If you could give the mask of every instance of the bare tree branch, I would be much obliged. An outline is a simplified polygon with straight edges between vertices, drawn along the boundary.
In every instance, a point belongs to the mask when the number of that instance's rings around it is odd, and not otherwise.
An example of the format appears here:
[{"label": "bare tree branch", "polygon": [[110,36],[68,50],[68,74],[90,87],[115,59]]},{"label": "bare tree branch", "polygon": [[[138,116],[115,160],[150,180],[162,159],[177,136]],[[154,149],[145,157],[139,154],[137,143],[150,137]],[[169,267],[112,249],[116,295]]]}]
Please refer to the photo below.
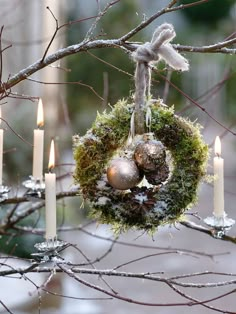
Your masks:
[{"label": "bare tree branch", "polygon": [[[181,221],[180,224],[186,227],[194,230],[197,231],[207,234],[213,237],[214,239],[214,229],[210,229],[197,224],[191,221]],[[219,240],[230,242],[234,244],[236,244],[236,237],[232,237],[227,235],[223,235],[220,239],[216,239]]]},{"label": "bare tree branch", "polygon": [[[138,48],[137,43],[127,42],[127,40],[143,29],[152,22],[160,16],[166,13],[182,9],[187,7],[204,3],[210,0],[202,0],[186,5],[181,5],[174,8],[170,8],[166,7],[161,10],[135,28],[130,32],[123,36],[118,39],[96,40],[85,40],[80,43],[60,49],[56,52],[44,58],[37,61],[26,68],[22,70],[13,76],[6,82],[0,87],[0,93],[1,93],[9,89],[38,71],[58,60],[70,55],[94,49],[103,48],[118,48],[127,50],[131,52]],[[204,53],[208,52],[213,53],[226,53],[235,54],[236,50],[226,48],[227,46],[232,45],[236,42],[236,38],[234,38],[220,43],[207,46],[197,47],[191,46],[173,45],[178,51],[195,52],[199,52]],[[173,5],[174,1],[169,4]]]}]

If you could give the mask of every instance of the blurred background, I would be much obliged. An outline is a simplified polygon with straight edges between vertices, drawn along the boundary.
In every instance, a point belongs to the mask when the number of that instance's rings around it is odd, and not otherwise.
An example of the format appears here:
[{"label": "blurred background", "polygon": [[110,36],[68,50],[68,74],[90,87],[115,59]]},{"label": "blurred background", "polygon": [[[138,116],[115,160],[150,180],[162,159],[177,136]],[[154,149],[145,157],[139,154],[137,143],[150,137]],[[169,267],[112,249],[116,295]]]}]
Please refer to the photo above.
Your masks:
[{"label": "blurred background", "polygon": [[[73,187],[73,167],[72,136],[76,134],[83,135],[89,129],[97,114],[115,104],[117,100],[131,95],[134,91],[133,73],[135,65],[129,56],[119,49],[108,48],[94,50],[69,56],[34,74],[29,78],[12,89],[12,95],[2,102],[2,116],[14,130],[30,143],[33,143],[33,131],[36,127],[37,98],[42,97],[45,114],[45,150],[44,167],[46,172],[50,141],[53,136],[56,141],[56,173],[61,179],[57,189],[67,191]],[[184,116],[203,124],[202,134],[211,148],[216,135],[222,136],[222,154],[225,159],[225,193],[226,211],[230,217],[235,218],[235,209],[233,205],[236,200],[235,191],[236,186],[235,137],[227,132],[202,111],[187,100],[178,89],[182,90],[203,107],[213,116],[224,125],[235,131],[236,117],[235,100],[236,96],[235,56],[227,54],[184,53],[190,64],[190,71],[186,73],[171,72],[165,68],[165,64],[158,65],[159,74],[153,74],[152,93],[155,98],[162,97],[168,106],[174,105],[177,112]],[[83,40],[95,19],[82,20],[97,15],[108,1],[60,0],[0,0],[0,21],[3,26],[2,41],[3,47],[11,45],[3,54],[3,81],[42,57],[49,42],[55,31],[56,23],[47,6],[58,20],[59,25],[66,24],[58,32],[49,50],[48,55],[61,48],[78,43]],[[235,271],[233,260],[236,254],[233,247],[202,235],[182,229],[163,227],[156,234],[153,239],[148,236],[133,232],[122,235],[122,241],[133,242],[148,246],[159,246],[192,249],[209,253],[232,252],[214,259],[200,258],[184,258],[176,255],[156,259],[160,265],[152,259],[139,263],[134,271],[159,270],[174,274],[178,273],[199,271],[204,269],[221,270],[227,265],[227,271]],[[142,42],[149,41],[155,28],[163,22],[173,23],[177,34],[174,43],[197,46],[213,44],[235,35],[236,27],[236,6],[234,0],[212,0],[204,5],[163,15],[134,37],[132,41]],[[165,0],[121,0],[101,19],[93,33],[93,38],[119,38],[142,21],[169,3]],[[2,123],[2,127],[6,130],[4,141],[4,182],[12,187],[11,195],[21,195],[22,191],[21,182],[32,173],[32,146],[19,139],[6,124]],[[159,308],[141,307],[118,301],[98,300],[80,302],[52,296],[43,313],[47,313],[49,308],[55,309],[55,313],[110,313],[111,308],[114,313],[188,313],[188,308],[180,307],[173,309],[163,307]],[[8,289],[0,292],[0,299],[14,309],[13,313],[37,313],[37,296],[29,298],[29,292],[34,288],[27,283],[22,290],[22,280],[15,281],[0,278],[0,286],[6,285]],[[58,203],[59,225],[76,225],[84,222],[87,218],[87,207],[81,209],[81,201],[78,196]],[[165,302],[169,294],[165,288],[157,292],[153,285],[145,283],[135,284],[130,280],[129,284],[119,281],[117,285],[111,280],[117,289],[139,298]],[[62,238],[79,244],[81,250],[87,252],[89,258],[96,257],[109,247],[109,242],[79,232],[62,234]],[[40,238],[23,236],[18,238],[1,238],[1,250],[8,253],[18,244],[13,253],[27,258],[33,249],[33,244]],[[147,250],[122,246],[113,250],[99,268],[111,268],[124,260],[147,254]],[[62,276],[58,276],[53,283],[55,291],[63,291],[67,295],[97,296],[95,292],[78,285]],[[204,217],[211,214],[213,203],[213,193],[211,184],[204,183],[201,188],[198,206],[192,210],[197,211]],[[110,227],[91,224],[88,230],[104,237],[113,236]],[[31,217],[25,224],[33,225],[37,219],[37,227],[43,227],[43,215]],[[233,298],[219,301],[219,307],[234,306]],[[193,307],[192,313],[211,313],[209,309]],[[178,88],[167,86],[162,76],[167,76]],[[212,156],[209,162],[209,174],[212,174]],[[188,3],[193,1],[183,0],[177,3]],[[22,204],[18,210],[24,209],[27,204]],[[16,290],[13,298],[12,284]],[[33,280],[42,280],[41,275]],[[0,210],[8,210],[7,205]],[[4,312],[0,304],[0,313]],[[172,301],[176,300],[174,294]]]}]

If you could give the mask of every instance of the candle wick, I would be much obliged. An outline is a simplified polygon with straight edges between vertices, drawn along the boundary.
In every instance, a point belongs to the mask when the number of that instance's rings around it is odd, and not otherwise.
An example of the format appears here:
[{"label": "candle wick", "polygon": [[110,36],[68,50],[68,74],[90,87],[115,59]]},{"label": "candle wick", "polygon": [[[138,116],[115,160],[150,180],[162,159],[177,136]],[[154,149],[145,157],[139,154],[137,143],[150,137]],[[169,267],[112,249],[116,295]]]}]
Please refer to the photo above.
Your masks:
[{"label": "candle wick", "polygon": [[222,156],[218,153],[216,153],[216,157],[220,158]]}]

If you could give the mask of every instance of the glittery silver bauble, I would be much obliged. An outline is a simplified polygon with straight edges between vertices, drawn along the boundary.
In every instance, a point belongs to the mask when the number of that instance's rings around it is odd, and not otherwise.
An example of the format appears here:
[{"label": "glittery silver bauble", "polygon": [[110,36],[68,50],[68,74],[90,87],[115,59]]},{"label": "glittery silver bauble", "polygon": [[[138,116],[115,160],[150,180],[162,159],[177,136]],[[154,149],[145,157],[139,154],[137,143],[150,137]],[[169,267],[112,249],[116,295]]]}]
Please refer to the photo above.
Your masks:
[{"label": "glittery silver bauble", "polygon": [[166,154],[164,145],[159,141],[155,140],[152,140],[148,141],[143,141],[138,144],[135,150],[134,155],[135,160],[138,166],[139,167],[146,172],[147,171],[154,171],[156,170],[164,164],[166,163]]},{"label": "glittery silver bauble", "polygon": [[137,164],[139,168],[143,171],[147,181],[153,185],[158,185],[166,181],[169,175],[169,169],[168,165],[166,161],[166,153],[164,145],[160,141],[154,140],[146,140],[139,143],[136,148],[134,153],[134,157]]},{"label": "glittery silver bauble", "polygon": [[109,166],[107,170],[107,178],[110,185],[116,189],[122,190],[126,190],[136,186],[142,179],[143,175],[141,175],[140,171],[137,166],[134,160],[132,160],[125,158],[116,158],[111,161]]}]

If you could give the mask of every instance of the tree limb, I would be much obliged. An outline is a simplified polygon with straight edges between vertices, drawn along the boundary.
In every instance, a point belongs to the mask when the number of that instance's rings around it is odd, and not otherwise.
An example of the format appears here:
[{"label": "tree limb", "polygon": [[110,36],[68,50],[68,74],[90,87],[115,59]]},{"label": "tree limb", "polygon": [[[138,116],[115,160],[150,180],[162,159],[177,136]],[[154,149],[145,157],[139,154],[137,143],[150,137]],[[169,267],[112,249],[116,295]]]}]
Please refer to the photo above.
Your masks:
[{"label": "tree limb", "polygon": [[[214,238],[214,229],[212,228],[210,229],[203,226],[197,224],[191,221],[181,221],[180,224],[190,229],[204,233]],[[236,237],[232,237],[225,234],[221,238],[217,238],[217,240],[221,240],[231,242],[231,243],[236,244]]]}]

